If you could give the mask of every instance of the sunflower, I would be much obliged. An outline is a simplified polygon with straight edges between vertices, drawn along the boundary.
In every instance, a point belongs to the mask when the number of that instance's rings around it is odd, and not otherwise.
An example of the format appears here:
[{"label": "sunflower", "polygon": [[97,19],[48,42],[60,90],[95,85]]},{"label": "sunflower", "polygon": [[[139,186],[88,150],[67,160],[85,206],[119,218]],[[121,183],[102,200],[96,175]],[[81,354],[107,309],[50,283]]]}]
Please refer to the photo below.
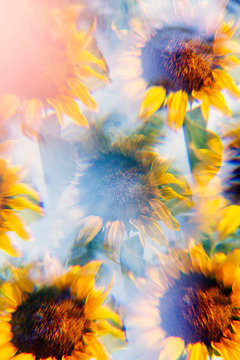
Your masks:
[{"label": "sunflower", "polygon": [[189,251],[182,249],[169,249],[168,255],[159,255],[159,264],[149,270],[150,284],[145,291],[145,296],[139,301],[134,302],[135,311],[131,321],[134,321],[133,326],[141,328],[140,343],[148,348],[148,358],[151,351],[155,351],[158,360],[176,360],[187,354],[187,359],[197,359],[206,360],[214,355],[220,356],[224,360],[238,360],[240,355],[239,333],[240,329],[239,314],[239,302],[240,250],[235,250],[228,254],[216,253],[210,258],[205,252],[201,245],[192,245]]},{"label": "sunflower", "polygon": [[225,190],[220,177],[216,176],[205,188],[200,185],[192,186],[194,197],[195,206],[186,223],[185,224],[188,230],[188,238],[199,236],[199,231],[204,238],[206,237],[214,242],[229,240],[229,236],[233,236],[240,225],[240,206],[233,203],[225,196]]},{"label": "sunflower", "polygon": [[88,123],[74,99],[80,99],[85,106],[92,110],[97,110],[97,105],[90,93],[90,88],[100,83],[108,81],[106,64],[99,50],[92,34],[94,30],[95,23],[86,31],[77,29],[76,22],[81,14],[83,6],[71,6],[60,9],[49,8],[45,2],[29,0],[14,1],[1,0],[1,18],[0,45],[1,49],[0,68],[1,83],[0,88],[0,109],[2,109],[1,101],[9,103],[6,112],[6,117],[18,110],[22,116],[23,131],[36,135],[43,112],[52,109],[56,111],[60,124],[64,113],[68,116],[77,124],[81,126],[88,126]]},{"label": "sunflower", "polygon": [[110,354],[98,338],[103,335],[110,334],[124,340],[124,333],[120,328],[122,324],[120,316],[103,303],[108,294],[109,290],[105,291],[95,288],[95,277],[101,264],[100,262],[91,262],[82,267],[78,266],[72,267],[64,274],[48,283],[35,284],[26,268],[14,270],[12,279],[2,283],[0,288],[1,294],[1,305],[3,309],[0,316],[1,336],[0,352],[2,360],[9,360],[13,359],[20,360],[60,360],[64,359],[69,360],[106,360],[110,358]]},{"label": "sunflower", "polygon": [[5,160],[0,158],[0,230],[0,248],[2,249],[12,256],[18,256],[18,253],[11,244],[9,232],[15,232],[20,237],[25,240],[28,240],[30,236],[25,227],[25,224],[18,214],[18,210],[30,209],[39,214],[42,215],[42,209],[39,205],[40,201],[39,197],[36,191],[27,184],[19,182],[22,176],[19,167],[15,166],[9,166]]},{"label": "sunflower", "polygon": [[[203,11],[201,2],[192,6],[189,1],[173,1],[173,8],[171,12],[171,19],[161,8],[161,2],[152,2],[145,4],[143,0],[141,2],[143,11],[141,16],[132,20],[131,25],[132,31],[127,31],[127,41],[130,50],[125,52],[120,60],[121,68],[121,77],[125,77],[127,85],[123,88],[142,99],[139,114],[139,118],[147,118],[167,103],[167,124],[173,128],[181,128],[188,105],[195,100],[201,103],[201,109],[204,120],[208,119],[210,105],[221,111],[224,115],[231,116],[231,112],[220,90],[225,89],[232,95],[239,98],[240,92],[233,80],[226,70],[240,64],[239,60],[233,54],[239,51],[239,44],[231,39],[239,26],[235,24],[228,24],[221,21],[221,16],[216,20],[212,20],[211,28],[202,14],[203,12],[208,20],[211,15],[211,9]],[[212,9],[214,13],[217,9]]]},{"label": "sunflower", "polygon": [[81,148],[82,157],[83,161],[79,161],[80,172],[75,184],[78,191],[78,202],[85,216],[80,221],[80,230],[78,238],[88,244],[100,231],[104,232],[104,242],[118,251],[126,233],[137,230],[142,244],[144,247],[146,235],[159,244],[166,244],[167,241],[159,224],[159,220],[168,228],[175,231],[179,230],[179,224],[173,215],[173,209],[176,213],[193,207],[191,199],[191,191],[185,179],[179,175],[175,175],[169,168],[169,162],[159,156],[154,150],[154,138],[149,142],[149,138],[140,133],[127,136],[119,135],[116,141],[111,142],[111,137],[98,125],[93,125],[89,132],[89,136],[85,138],[87,145],[85,149],[81,144],[75,145]]}]

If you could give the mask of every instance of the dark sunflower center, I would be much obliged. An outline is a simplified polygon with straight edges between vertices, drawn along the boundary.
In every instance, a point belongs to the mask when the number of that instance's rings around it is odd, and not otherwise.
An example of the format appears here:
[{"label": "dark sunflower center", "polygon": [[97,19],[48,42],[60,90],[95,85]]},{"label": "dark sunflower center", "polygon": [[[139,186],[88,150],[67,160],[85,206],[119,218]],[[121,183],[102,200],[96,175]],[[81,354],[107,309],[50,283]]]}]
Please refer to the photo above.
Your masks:
[{"label": "dark sunflower center", "polygon": [[95,215],[100,216],[107,221],[122,220],[134,218],[147,206],[150,196],[150,187],[144,169],[134,160],[119,154],[111,154],[103,155],[98,159],[93,161],[91,165],[80,179],[79,185],[81,192],[81,203],[86,206],[88,211]]},{"label": "dark sunflower center", "polygon": [[20,353],[32,353],[37,359],[45,359],[49,357],[54,357],[58,360],[62,360],[62,356],[66,356],[71,355],[71,353],[81,341],[83,335],[86,330],[86,321],[83,312],[83,303],[73,297],[68,289],[64,290],[60,290],[55,287],[48,287],[29,295],[28,299],[21,304],[12,315],[11,323],[13,336],[11,341],[16,346]]},{"label": "dark sunflower center", "polygon": [[182,90],[190,94],[194,90],[199,91],[203,85],[207,85],[211,81],[212,77],[213,63],[214,57],[212,49],[212,41],[198,38],[194,31],[189,29],[177,28],[165,28],[157,31],[155,35],[150,39],[142,49],[141,58],[143,73],[143,77],[147,82],[149,86],[154,85],[161,85],[165,87],[168,92]]},{"label": "dark sunflower center", "polygon": [[224,290],[216,281],[208,279],[202,275],[194,274],[182,275],[167,291],[160,300],[159,308],[161,320],[161,326],[168,336],[182,337],[186,344],[201,342],[209,346],[211,342],[219,342],[224,330],[231,329],[231,323],[233,312],[229,296],[229,291]]}]

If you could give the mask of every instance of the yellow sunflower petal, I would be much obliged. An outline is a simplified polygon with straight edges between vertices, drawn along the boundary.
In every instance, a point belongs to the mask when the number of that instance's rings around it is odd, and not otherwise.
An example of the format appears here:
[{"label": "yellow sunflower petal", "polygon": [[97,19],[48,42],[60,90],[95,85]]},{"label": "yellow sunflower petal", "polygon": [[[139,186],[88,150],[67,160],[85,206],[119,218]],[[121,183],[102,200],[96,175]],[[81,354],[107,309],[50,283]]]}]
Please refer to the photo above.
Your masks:
[{"label": "yellow sunflower petal", "polygon": [[0,248],[9,254],[9,255],[17,257],[20,256],[20,253],[13,247],[9,238],[6,233],[0,232]]},{"label": "yellow sunflower petal", "polygon": [[227,105],[223,95],[218,91],[216,90],[211,90],[211,91],[208,96],[210,104],[212,105],[219,110],[225,115],[230,117],[232,116],[231,111]]},{"label": "yellow sunflower petal", "polygon": [[71,79],[71,81],[68,81],[68,84],[71,90],[73,91],[74,95],[80,99],[84,105],[86,105],[89,109],[97,111],[98,109],[96,101],[93,98],[85,85],[81,83],[78,79]]},{"label": "yellow sunflower petal", "polygon": [[239,342],[237,342],[231,339],[224,338],[222,337],[220,342],[218,343],[212,343],[212,346],[219,352],[221,357],[225,360],[239,360],[240,356],[240,347]]},{"label": "yellow sunflower petal", "polygon": [[24,229],[25,225],[25,224],[20,218],[20,217],[11,210],[4,210],[3,212],[2,210],[2,215],[4,218],[6,224],[9,228],[10,230],[15,231],[18,235],[20,237],[25,240],[28,240],[30,236],[29,236],[28,232]]},{"label": "yellow sunflower petal", "polygon": [[94,70],[88,65],[83,65],[79,70],[80,76],[79,74],[79,78],[83,77],[83,78],[92,76],[97,78],[101,80],[106,84],[108,84],[109,81],[108,76],[101,74]]},{"label": "yellow sunflower petal", "polygon": [[147,91],[143,101],[142,101],[139,112],[139,117],[142,118],[147,118],[154,114],[161,106],[165,100],[166,92],[164,88],[160,86],[151,86]]},{"label": "yellow sunflower petal", "polygon": [[157,156],[152,162],[151,166],[151,170],[155,173],[158,178],[159,182],[163,181],[161,180],[166,176],[166,172],[169,167],[170,164],[167,161],[159,159]]},{"label": "yellow sunflower petal", "polygon": [[185,347],[185,344],[183,339],[175,337],[169,337],[164,340],[163,341],[163,347],[160,352],[158,359],[159,360],[175,360],[179,358],[184,351]]},{"label": "yellow sunflower petal", "polygon": [[164,199],[167,200],[174,199],[178,199],[184,202],[185,204],[190,206],[192,203],[189,199],[179,194],[170,187],[166,186],[167,187],[162,187],[159,191],[160,196]]},{"label": "yellow sunflower petal", "polygon": [[17,305],[21,304],[22,300],[22,296],[21,292],[16,284],[4,283],[3,283],[0,288],[0,292],[8,299],[14,304],[17,306]]},{"label": "yellow sunflower petal", "polygon": [[210,105],[209,101],[207,97],[205,97],[202,102],[201,106],[201,110],[203,117],[205,120],[206,121],[208,119],[209,115],[209,109]]},{"label": "yellow sunflower petal", "polygon": [[63,112],[73,120],[76,124],[80,126],[89,127],[89,125],[87,120],[83,114],[81,112],[77,104],[74,100],[69,97],[61,97],[61,105]]},{"label": "yellow sunflower petal", "polygon": [[7,205],[13,209],[16,210],[30,209],[36,212],[41,215],[43,215],[43,211],[41,207],[35,204],[28,199],[23,197],[13,197],[15,198],[7,199],[6,201],[6,205]]},{"label": "yellow sunflower petal", "polygon": [[80,266],[79,275],[81,274],[81,276],[87,276],[91,275],[92,276],[96,276],[97,273],[99,269],[102,264],[102,261],[91,261],[85,265],[81,267]]},{"label": "yellow sunflower petal", "polygon": [[153,210],[156,212],[160,219],[166,226],[172,230],[176,230],[175,231],[179,230],[179,223],[175,220],[170,211],[166,206],[166,205],[161,202],[160,200],[156,199],[151,199],[149,202]]},{"label": "yellow sunflower petal", "polygon": [[236,205],[231,205],[226,207],[219,212],[220,221],[218,222],[217,229],[219,233],[219,239],[221,240],[225,238],[228,235],[234,232],[240,225],[240,206]]},{"label": "yellow sunflower petal", "polygon": [[188,347],[187,351],[188,357],[187,355],[187,360],[207,360],[208,356],[208,352],[206,347],[205,344],[199,342],[194,344],[190,347]]},{"label": "yellow sunflower petal", "polygon": [[227,42],[217,41],[213,44],[213,50],[216,56],[217,55],[219,57],[227,55],[231,53],[239,54],[240,52],[240,45],[237,41],[231,40]]},{"label": "yellow sunflower petal", "polygon": [[[22,353],[20,354],[19,354],[13,357],[13,360],[35,360],[35,355],[28,353]],[[52,360],[51,357],[50,359]]]},{"label": "yellow sunflower petal", "polygon": [[226,88],[229,92],[232,95],[238,98],[240,97],[240,91],[229,74],[226,73],[226,72],[219,69],[215,69],[217,70],[213,70],[212,73],[214,79],[221,88],[224,89]]},{"label": "yellow sunflower petal", "polygon": [[237,320],[232,320],[231,323],[231,327],[232,327],[235,334],[239,334],[240,332],[240,322]]},{"label": "yellow sunflower petal", "polygon": [[11,360],[13,356],[14,356],[17,351],[17,350],[10,342],[1,346],[0,347],[1,360]]},{"label": "yellow sunflower petal", "polygon": [[0,345],[4,344],[8,342],[12,339],[11,326],[9,322],[5,321],[0,321]]},{"label": "yellow sunflower petal", "polygon": [[230,55],[229,56],[225,56],[225,58],[220,60],[222,61],[218,64],[223,68],[227,68],[228,67],[232,68],[236,66],[239,66],[240,65],[240,61],[236,56]]},{"label": "yellow sunflower petal", "polygon": [[232,286],[231,302],[234,307],[236,307],[240,308],[240,277],[238,276],[237,276]]},{"label": "yellow sunflower petal", "polygon": [[99,335],[112,334],[112,335],[122,339],[125,340],[125,336],[124,331],[121,330],[112,325],[106,320],[99,320],[95,322],[97,323],[96,324],[97,332]]},{"label": "yellow sunflower petal", "polygon": [[236,272],[240,272],[240,267],[239,269],[240,261],[240,250],[236,249],[231,252],[226,258],[226,259],[222,265],[218,268],[216,275],[215,275],[218,280],[222,281],[225,287],[227,287],[232,286]]},{"label": "yellow sunflower petal", "polygon": [[183,121],[186,113],[188,101],[188,96],[186,92],[181,90],[180,90],[176,92],[172,92],[168,95],[167,112],[167,120],[168,124],[171,128],[175,128],[177,129],[182,127]]},{"label": "yellow sunflower petal", "polygon": [[107,306],[100,306],[102,307],[96,310],[94,318],[97,319],[110,319],[114,321],[118,326],[122,326],[122,322],[120,316],[115,312]]},{"label": "yellow sunflower petal", "polygon": [[163,175],[165,176],[160,176],[159,179],[159,181],[161,185],[170,184],[176,184],[180,186],[183,190],[187,191],[190,188],[187,185],[187,183],[183,181],[178,178],[176,178],[173,174],[169,173],[167,173]]},{"label": "yellow sunflower petal", "polygon": [[82,63],[93,63],[99,66],[102,70],[107,71],[107,68],[106,63],[103,59],[96,57],[90,52],[85,50],[79,49],[79,47],[77,44],[76,49],[76,58]]},{"label": "yellow sunflower petal", "polygon": [[37,201],[39,201],[39,196],[37,192],[32,188],[28,185],[23,183],[15,183],[17,184],[12,184],[10,188],[8,188],[7,192],[7,196],[12,197],[12,196],[21,195],[29,195],[34,199]]},{"label": "yellow sunflower petal", "polygon": [[161,245],[168,245],[168,241],[163,232],[160,226],[156,221],[156,220],[143,215],[142,214],[141,218],[143,221],[143,225],[145,233],[154,241]]},{"label": "yellow sunflower petal", "polygon": [[201,245],[194,245],[190,250],[190,254],[191,262],[193,267],[196,272],[202,273],[206,276],[208,276],[211,269],[211,263],[210,259],[206,253]]},{"label": "yellow sunflower petal", "polygon": [[104,345],[100,343],[94,334],[91,334],[89,333],[84,336],[84,339],[89,346],[91,347],[95,354],[96,360],[108,360],[109,358],[109,354],[107,350],[104,346]]}]

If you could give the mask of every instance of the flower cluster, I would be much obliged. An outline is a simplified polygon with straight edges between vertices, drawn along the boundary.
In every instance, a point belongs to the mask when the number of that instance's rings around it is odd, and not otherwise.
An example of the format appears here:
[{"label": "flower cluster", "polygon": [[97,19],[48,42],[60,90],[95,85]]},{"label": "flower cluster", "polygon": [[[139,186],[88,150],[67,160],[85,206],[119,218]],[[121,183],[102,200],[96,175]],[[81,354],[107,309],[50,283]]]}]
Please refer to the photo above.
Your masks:
[{"label": "flower cluster", "polygon": [[232,0],[118,0],[56,0],[0,0],[0,256],[0,359],[5,360],[172,360],[204,360],[216,358],[235,360],[240,359],[240,176],[239,73],[237,68],[240,64],[239,19],[235,19],[240,7]]}]

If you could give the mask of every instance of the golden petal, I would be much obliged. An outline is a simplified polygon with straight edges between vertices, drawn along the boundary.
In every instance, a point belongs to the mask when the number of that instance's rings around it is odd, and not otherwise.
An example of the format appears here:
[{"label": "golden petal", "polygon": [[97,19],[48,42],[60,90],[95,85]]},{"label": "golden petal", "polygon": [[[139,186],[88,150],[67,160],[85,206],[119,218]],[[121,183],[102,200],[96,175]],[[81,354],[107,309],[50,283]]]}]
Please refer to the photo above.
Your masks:
[{"label": "golden petal", "polygon": [[97,78],[101,80],[105,83],[108,84],[109,82],[109,80],[107,76],[99,73],[91,68],[89,65],[82,65],[79,70],[79,78],[82,79],[80,78],[86,79],[84,78],[92,76]]},{"label": "golden petal", "polygon": [[125,340],[125,336],[124,331],[121,330],[117,328],[111,324],[106,320],[97,320],[95,323],[97,331],[96,329],[96,332],[97,334],[102,335],[110,334],[123,340]]},{"label": "golden petal", "polygon": [[96,360],[108,360],[110,355],[104,345],[99,342],[99,341],[94,334],[91,334],[89,333],[84,336],[84,341],[86,341],[87,345],[91,347],[95,354]]},{"label": "golden petal", "polygon": [[211,90],[211,91],[208,96],[210,104],[212,105],[219,110],[225,115],[230,117],[232,116],[231,111],[227,105],[225,100],[223,96],[219,91],[215,90]]},{"label": "golden petal", "polygon": [[99,261],[95,260],[97,261],[91,261],[89,262],[85,265],[81,267],[80,267],[79,271],[79,275],[83,276],[87,276],[91,275],[92,276],[96,276],[97,272],[98,272],[100,267],[102,263],[102,261],[98,260]]},{"label": "golden petal", "polygon": [[180,186],[184,191],[187,191],[189,187],[188,187],[186,182],[179,179],[174,176],[173,174],[169,173],[165,173],[164,176],[162,176],[160,175],[159,181],[161,185],[172,184],[176,184]]},{"label": "golden petal", "polygon": [[205,345],[205,344],[199,342],[194,344],[190,347],[188,347],[187,352],[187,360],[207,360],[208,358],[208,353],[207,348]]},{"label": "golden petal", "polygon": [[227,256],[225,261],[223,262],[222,266],[219,267],[216,273],[216,277],[218,281],[222,281],[224,285],[226,288],[232,286],[233,283],[235,279],[234,278],[238,273],[239,275],[240,267],[239,269],[240,261],[240,249],[235,249],[237,250],[234,250]]},{"label": "golden petal", "polygon": [[27,198],[25,197],[18,197],[16,196],[12,198],[6,200],[6,205],[15,210],[31,209],[41,215],[43,215],[43,211],[41,207],[35,204]]},{"label": "golden petal", "polygon": [[86,317],[90,319],[91,318],[95,318],[96,314],[95,316],[96,312],[98,315],[99,311],[99,309],[102,305],[103,301],[104,302],[110,291],[114,280],[114,277],[113,277],[107,289],[103,292],[103,290],[101,289],[94,291],[89,292],[89,293],[86,299],[85,312]]},{"label": "golden petal", "polygon": [[239,227],[240,223],[240,206],[236,205],[230,205],[222,209],[219,213],[220,221],[218,222],[217,229],[219,233],[219,240],[223,239],[230,234],[231,234]]},{"label": "golden petal", "polygon": [[182,127],[187,108],[188,100],[188,96],[186,92],[181,90],[180,90],[176,92],[172,92],[168,95],[167,110],[167,122],[170,127],[174,129],[175,128],[177,129]]},{"label": "golden petal", "polygon": [[[22,353],[20,354],[19,354],[13,357],[13,360],[35,360],[35,355],[28,353]],[[50,359],[52,360],[52,358],[48,358]]]},{"label": "golden petal", "polygon": [[170,211],[165,204],[163,204],[160,200],[156,199],[151,199],[149,202],[153,210],[156,212],[160,219],[166,226],[172,230],[178,231],[179,229],[179,223],[175,220]]},{"label": "golden petal", "polygon": [[197,246],[193,246],[190,250],[190,255],[191,261],[193,268],[196,272],[202,273],[206,276],[208,276],[211,269],[211,262],[208,256],[201,245],[195,245]]},{"label": "golden petal", "polygon": [[0,288],[0,292],[16,306],[22,303],[22,294],[18,287],[15,283],[11,284],[7,282],[5,283],[3,283]]},{"label": "golden petal", "polygon": [[80,99],[84,105],[85,105],[90,109],[96,111],[98,110],[97,104],[96,102],[90,94],[90,93],[85,85],[77,79],[71,79],[71,81],[68,81],[68,84],[74,95]]},{"label": "golden petal", "polygon": [[7,343],[12,340],[12,335],[11,328],[12,330],[10,323],[6,321],[1,321],[0,319],[0,345],[2,345]]},{"label": "golden petal", "polygon": [[200,92],[192,91],[192,96],[199,101],[202,101],[201,105],[201,109],[202,115],[205,121],[207,121],[209,116],[209,110],[210,104],[207,93],[206,93],[203,88]]},{"label": "golden petal", "polygon": [[239,342],[238,342],[225,338],[222,337],[220,342],[218,343],[212,343],[212,347],[218,351],[219,352],[221,357],[225,360],[239,360],[240,356],[240,347]]},{"label": "golden petal", "polygon": [[226,89],[230,94],[237,98],[240,98],[240,91],[229,74],[226,73],[226,72],[219,69],[216,69],[212,71],[212,73],[213,77],[216,82],[222,89]]},{"label": "golden petal", "polygon": [[143,220],[143,222],[144,230],[149,237],[154,241],[160,245],[162,246],[164,245],[168,245],[168,241],[162,230],[160,226],[155,220],[142,215],[141,217]]},{"label": "golden petal", "polygon": [[74,286],[72,283],[71,286],[70,286],[73,293],[76,294],[78,299],[85,299],[91,292],[94,287],[95,283],[95,282],[94,278],[89,276],[90,277],[79,277],[75,287]]},{"label": "golden petal", "polygon": [[236,67],[240,65],[240,61],[236,56],[230,55],[229,56],[225,56],[223,59],[219,59],[219,64],[217,65],[219,65],[223,68],[232,68]]},{"label": "golden petal", "polygon": [[5,210],[3,211],[2,212],[2,216],[10,230],[15,231],[18,235],[20,237],[24,240],[28,240],[29,239],[29,235],[27,231],[24,229],[25,225],[25,224],[18,215],[11,210]]},{"label": "golden petal", "polygon": [[12,184],[10,188],[9,188],[7,192],[7,196],[12,197],[12,196],[23,195],[29,195],[34,199],[38,201],[40,200],[38,193],[32,188],[28,185],[23,183],[15,183],[17,184]]},{"label": "golden petal", "polygon": [[17,351],[17,347],[16,349],[10,342],[8,343],[0,346],[0,348],[1,360],[11,360]]},{"label": "golden petal", "polygon": [[162,105],[165,99],[166,94],[166,90],[162,87],[160,86],[151,86],[147,91],[141,104],[139,113],[139,117],[143,118],[147,118],[154,114]]},{"label": "golden petal", "polygon": [[231,302],[234,307],[239,308],[240,308],[240,276],[236,276],[234,281],[232,287]]},{"label": "golden petal", "polygon": [[235,334],[238,336],[240,335],[240,321],[236,320],[232,320],[234,321],[231,321],[231,325],[233,329]]},{"label": "golden petal", "polygon": [[77,60],[81,62],[82,63],[92,63],[97,65],[103,70],[107,72],[107,67],[106,62],[102,59],[104,58],[99,58],[95,56],[89,51],[79,48],[79,46],[80,45],[76,44],[76,52]]},{"label": "golden petal", "polygon": [[97,319],[110,319],[114,321],[118,326],[122,326],[122,324],[121,317],[115,312],[107,306],[105,305],[102,306],[96,310],[94,318]]},{"label": "golden petal", "polygon": [[10,255],[12,256],[19,257],[20,255],[20,253],[13,247],[9,238],[6,233],[2,232],[0,232],[0,248],[6,252]]},{"label": "golden petal", "polygon": [[68,116],[79,126],[89,127],[88,121],[87,120],[83,114],[81,112],[77,104],[72,98],[64,96],[66,97],[63,97],[63,95],[60,99],[61,103],[62,111]]}]

